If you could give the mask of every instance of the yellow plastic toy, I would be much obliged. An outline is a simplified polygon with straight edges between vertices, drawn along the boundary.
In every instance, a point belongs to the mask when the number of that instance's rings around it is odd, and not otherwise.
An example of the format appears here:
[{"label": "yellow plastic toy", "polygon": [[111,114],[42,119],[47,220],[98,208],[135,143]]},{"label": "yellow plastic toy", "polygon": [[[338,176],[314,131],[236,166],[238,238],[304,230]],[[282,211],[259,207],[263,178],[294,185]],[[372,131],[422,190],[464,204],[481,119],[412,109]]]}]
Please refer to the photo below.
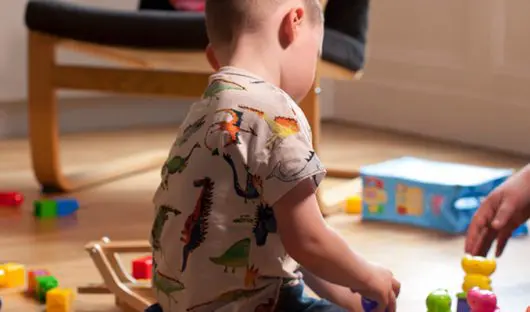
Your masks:
[{"label": "yellow plastic toy", "polygon": [[477,287],[483,290],[492,290],[491,284],[491,280],[490,276],[495,272],[496,268],[496,262],[494,259],[490,259],[482,257],[474,257],[467,254],[462,260],[461,265],[466,274],[464,280],[462,287],[463,292],[466,293],[473,287]]},{"label": "yellow plastic toy", "polygon": [[26,278],[25,268],[23,265],[14,263],[6,263],[0,265],[0,288],[15,288],[24,287],[26,282]]},{"label": "yellow plastic toy", "polygon": [[345,209],[346,213],[351,214],[360,214],[362,211],[362,200],[361,195],[353,195],[355,196],[351,196],[346,199],[346,205]]},{"label": "yellow plastic toy", "polygon": [[50,290],[46,293],[46,312],[70,312],[74,311],[74,305],[75,295],[72,289],[59,288],[55,288]]}]

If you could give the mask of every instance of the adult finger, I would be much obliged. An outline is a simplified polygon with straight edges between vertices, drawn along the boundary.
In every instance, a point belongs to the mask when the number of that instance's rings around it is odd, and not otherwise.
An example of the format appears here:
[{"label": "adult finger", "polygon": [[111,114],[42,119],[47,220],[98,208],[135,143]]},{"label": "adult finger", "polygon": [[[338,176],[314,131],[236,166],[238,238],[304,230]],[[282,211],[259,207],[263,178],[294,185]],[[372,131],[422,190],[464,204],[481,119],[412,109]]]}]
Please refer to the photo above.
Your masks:
[{"label": "adult finger", "polygon": [[502,198],[502,191],[501,194],[501,202],[495,214],[493,219],[491,225],[495,230],[499,231],[503,230],[503,228],[507,226],[509,222],[514,216],[516,204],[508,198]]},{"label": "adult finger", "polygon": [[499,192],[494,191],[485,199],[477,210],[472,219],[467,232],[465,246],[465,253],[475,254],[479,247],[482,243],[487,233],[486,231],[489,227],[490,223],[495,215],[496,206],[499,202],[498,198],[500,197]]},{"label": "adult finger", "polygon": [[512,235],[513,229],[513,227],[509,227],[500,232],[497,238],[496,254],[495,252],[496,257],[500,257],[505,249],[506,246],[508,242]]}]

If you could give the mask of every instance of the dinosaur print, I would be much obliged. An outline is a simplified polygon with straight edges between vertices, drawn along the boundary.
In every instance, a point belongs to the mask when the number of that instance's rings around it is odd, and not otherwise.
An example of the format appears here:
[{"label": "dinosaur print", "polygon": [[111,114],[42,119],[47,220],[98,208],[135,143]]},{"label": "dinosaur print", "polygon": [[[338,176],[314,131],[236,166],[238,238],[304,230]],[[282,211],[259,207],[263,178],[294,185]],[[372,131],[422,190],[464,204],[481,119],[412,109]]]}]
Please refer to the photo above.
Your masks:
[{"label": "dinosaur print", "polygon": [[295,159],[289,160],[285,162],[278,162],[274,167],[270,174],[265,178],[268,180],[272,178],[276,178],[284,182],[290,182],[298,180],[305,177],[311,176],[323,169],[320,161],[316,155],[314,151],[309,151],[307,158],[303,159]]},{"label": "dinosaur print", "polygon": [[161,247],[160,239],[162,234],[165,223],[169,220],[169,215],[172,214],[175,216],[181,215],[181,211],[165,205],[161,205],[158,209],[151,232],[151,240],[152,248],[156,251],[160,251]]},{"label": "dinosaur print", "polygon": [[243,189],[239,182],[239,177],[236,168],[235,164],[232,158],[229,154],[223,154],[223,158],[228,164],[232,170],[233,176],[233,182],[235,191],[238,196],[243,197],[246,202],[251,199],[256,199],[260,197],[262,192],[263,184],[261,179],[259,176],[251,174],[249,171],[249,167],[245,165],[246,175],[246,180],[245,189]]},{"label": "dinosaur print", "polygon": [[225,79],[220,78],[216,78],[212,80],[212,81],[204,92],[203,97],[205,99],[210,99],[214,98],[220,100],[218,95],[224,91],[232,90],[239,91],[246,91],[245,87],[232,81]]},{"label": "dinosaur print", "polygon": [[218,150],[213,148],[209,147],[208,140],[209,136],[217,132],[224,132],[228,136],[225,140],[224,148],[225,148],[231,145],[235,145],[240,144],[240,133],[248,133],[253,136],[257,136],[253,128],[249,128],[248,130],[241,128],[243,112],[232,109],[220,109],[215,112],[215,114],[226,114],[228,118],[223,118],[223,120],[215,122],[210,126],[207,132],[204,140],[204,144],[214,155],[218,155]]},{"label": "dinosaur print", "polygon": [[157,270],[153,276],[153,286],[157,292],[161,292],[165,294],[167,298],[177,303],[171,296],[173,293],[181,291],[185,289],[185,287],[183,283],[175,279],[170,277],[163,274]]},{"label": "dinosaur print", "polygon": [[249,267],[247,264],[246,272],[244,280],[244,284],[246,288],[254,287],[255,289],[256,285],[256,280],[258,279],[259,275],[259,269],[257,268],[253,265]]},{"label": "dinosaur print", "polygon": [[182,233],[181,241],[184,243],[183,250],[183,255],[181,272],[184,272],[187,266],[188,259],[191,253],[199,247],[205,240],[208,228],[208,218],[210,215],[213,202],[212,200],[213,194],[214,183],[210,178],[206,177],[203,179],[194,181],[194,187],[202,187],[200,194],[193,211],[187,218]]},{"label": "dinosaur print", "polygon": [[275,301],[273,298],[269,298],[267,303],[263,303],[259,305],[255,308],[254,312],[273,312],[275,307]]},{"label": "dinosaur print", "polygon": [[180,146],[186,143],[193,134],[200,130],[203,125],[204,125],[207,115],[204,115],[197,120],[189,125],[184,129],[182,133],[177,139],[175,142],[175,145]]},{"label": "dinosaur print", "polygon": [[162,185],[161,183],[163,189],[168,189],[168,184],[169,176],[176,173],[181,173],[185,170],[188,165],[190,159],[195,149],[201,147],[199,143],[196,143],[192,148],[187,155],[183,157],[178,155],[174,156],[165,163],[162,169]]},{"label": "dinosaur print", "polygon": [[256,114],[261,118],[266,121],[273,134],[268,140],[266,146],[270,149],[272,149],[276,141],[282,140],[292,135],[294,135],[300,132],[300,127],[296,119],[288,117],[277,116],[273,118],[271,118],[262,111],[246,106],[239,106],[241,110],[252,112]]},{"label": "dinosaur print", "polygon": [[255,223],[255,218],[250,215],[246,214],[244,215],[242,215],[237,218],[233,220],[233,223],[240,224],[246,223],[253,224]]},{"label": "dinosaur print", "polygon": [[261,203],[257,206],[253,232],[255,236],[257,246],[265,246],[267,238],[269,233],[277,233],[277,226],[273,211],[271,207],[265,204]]},{"label": "dinosaur print", "polygon": [[232,268],[232,273],[236,273],[235,272],[237,268],[244,268],[248,266],[248,263],[250,251],[251,241],[248,237],[235,243],[226,250],[221,256],[217,257],[210,257],[210,261],[218,265],[224,266],[224,272],[228,272],[228,268]]},{"label": "dinosaur print", "polygon": [[204,311],[214,311],[221,307],[234,301],[237,301],[244,298],[249,298],[259,293],[270,285],[266,285],[261,287],[253,289],[238,289],[229,291],[222,294],[215,299],[198,305],[193,306],[187,309],[188,312],[193,311],[197,311],[199,308],[207,306],[209,308]]}]

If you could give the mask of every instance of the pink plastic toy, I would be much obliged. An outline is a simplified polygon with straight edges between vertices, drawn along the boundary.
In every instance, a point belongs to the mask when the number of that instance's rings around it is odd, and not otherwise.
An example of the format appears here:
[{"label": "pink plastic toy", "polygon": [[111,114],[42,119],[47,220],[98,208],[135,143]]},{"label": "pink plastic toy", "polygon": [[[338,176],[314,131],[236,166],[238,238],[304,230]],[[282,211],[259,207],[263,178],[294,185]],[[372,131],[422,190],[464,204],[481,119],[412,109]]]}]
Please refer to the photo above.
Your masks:
[{"label": "pink plastic toy", "polygon": [[477,287],[474,287],[468,291],[467,295],[467,299],[471,312],[500,312],[497,306],[497,299],[496,295],[492,292],[487,290],[482,290]]}]

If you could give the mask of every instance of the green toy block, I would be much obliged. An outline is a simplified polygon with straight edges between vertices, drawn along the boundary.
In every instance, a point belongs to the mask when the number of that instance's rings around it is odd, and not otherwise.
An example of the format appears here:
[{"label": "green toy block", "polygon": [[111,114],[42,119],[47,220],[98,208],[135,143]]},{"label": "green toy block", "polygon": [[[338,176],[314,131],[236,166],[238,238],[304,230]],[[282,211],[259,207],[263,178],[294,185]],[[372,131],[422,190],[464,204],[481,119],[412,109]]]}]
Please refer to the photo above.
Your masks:
[{"label": "green toy block", "polygon": [[467,296],[465,292],[460,292],[458,293],[457,293],[456,297],[459,299],[466,299]]},{"label": "green toy block", "polygon": [[52,218],[57,216],[57,205],[56,201],[50,200],[39,200],[34,202],[34,216],[38,217],[39,218]]},{"label": "green toy block", "polygon": [[46,297],[46,293],[50,290],[55,288],[58,287],[58,283],[57,279],[53,276],[39,276],[37,277],[36,278],[36,294],[37,300],[38,300],[43,303],[45,303]]}]

